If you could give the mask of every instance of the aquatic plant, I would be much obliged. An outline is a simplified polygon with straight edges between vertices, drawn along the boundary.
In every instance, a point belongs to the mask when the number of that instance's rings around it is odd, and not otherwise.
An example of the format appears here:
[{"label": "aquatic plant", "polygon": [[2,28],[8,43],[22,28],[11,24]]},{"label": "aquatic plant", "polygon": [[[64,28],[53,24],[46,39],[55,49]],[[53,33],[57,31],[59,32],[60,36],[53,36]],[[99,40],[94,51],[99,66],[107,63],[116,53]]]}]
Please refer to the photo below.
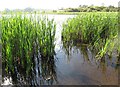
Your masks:
[{"label": "aquatic plant", "polygon": [[117,46],[118,30],[118,17],[117,13],[83,13],[85,14],[81,14],[76,17],[75,17],[71,19],[69,19],[64,23],[63,24],[62,39],[64,44],[67,43],[76,43],[87,44],[92,47],[92,49],[96,50],[96,57],[101,58],[106,54],[108,53],[110,55],[112,54],[110,53],[116,50],[118,50]]},{"label": "aquatic plant", "polygon": [[[52,20],[48,20],[48,18],[43,16],[38,16],[35,14],[26,15],[28,14],[22,14],[18,13],[20,14],[13,14],[6,16],[2,16],[1,20],[2,24],[2,26],[0,30],[2,30],[2,39],[1,37],[2,45],[2,57],[3,69],[5,69],[6,74],[10,75],[8,74],[14,75],[17,70],[18,72],[20,67],[22,71],[23,70],[24,70],[26,74],[26,77],[30,75],[29,74],[34,66],[34,62],[33,61],[36,57],[42,60],[46,61],[47,64],[50,60],[54,60],[54,56],[55,54],[54,49],[55,45],[54,43],[55,37],[56,25],[53,19]],[[44,66],[43,66],[44,68],[46,67]],[[53,68],[51,67],[50,67],[51,69]]]}]

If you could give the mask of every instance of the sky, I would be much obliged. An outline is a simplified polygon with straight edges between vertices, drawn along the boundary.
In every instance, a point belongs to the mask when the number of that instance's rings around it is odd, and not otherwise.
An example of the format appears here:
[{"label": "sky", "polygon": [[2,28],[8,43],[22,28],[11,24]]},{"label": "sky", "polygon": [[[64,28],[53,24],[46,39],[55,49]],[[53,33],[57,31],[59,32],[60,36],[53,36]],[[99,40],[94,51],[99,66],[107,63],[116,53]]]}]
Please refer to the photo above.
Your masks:
[{"label": "sky", "polygon": [[99,6],[102,5],[103,2],[105,6],[114,5],[114,6],[118,6],[118,3],[120,0],[0,0],[0,10],[4,10],[5,8],[14,9],[23,9],[27,7],[29,7],[37,9],[58,9],[63,8],[74,7],[78,7],[80,5],[93,5],[91,4]]}]

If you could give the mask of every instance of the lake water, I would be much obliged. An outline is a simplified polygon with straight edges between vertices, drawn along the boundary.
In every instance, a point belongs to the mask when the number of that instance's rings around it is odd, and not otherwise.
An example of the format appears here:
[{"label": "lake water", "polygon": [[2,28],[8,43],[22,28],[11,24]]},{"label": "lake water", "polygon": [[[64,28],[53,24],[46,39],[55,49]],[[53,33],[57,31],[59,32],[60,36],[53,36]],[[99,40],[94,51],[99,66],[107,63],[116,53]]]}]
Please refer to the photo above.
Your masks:
[{"label": "lake water", "polygon": [[[96,59],[94,57],[94,52],[93,54],[87,46],[78,45],[80,46],[73,46],[67,51],[66,52],[66,48],[63,47],[63,44],[61,39],[62,23],[66,21],[68,18],[72,18],[76,16],[72,15],[48,15],[49,20],[50,19],[54,18],[54,19],[57,24],[56,36],[54,37],[56,38],[55,45],[56,43],[55,50],[56,54],[55,56],[54,63],[52,63],[52,70],[55,72],[51,74],[53,75],[47,75],[46,73],[45,79],[41,81],[42,76],[41,75],[39,72],[40,71],[39,66],[41,66],[41,65],[38,59],[35,59],[35,75],[30,77],[32,78],[31,83],[37,86],[38,85],[42,84],[45,85],[51,84],[52,85],[118,85],[118,60],[114,57],[110,58],[107,56],[103,59],[100,61],[96,61]],[[9,77],[9,80],[6,76],[4,79],[3,85],[6,84],[19,84],[19,82],[12,82],[12,79],[14,78]],[[51,66],[51,65],[48,64],[48,66]],[[18,78],[20,78],[19,76],[18,74]],[[50,71],[45,71],[48,72]],[[23,81],[22,83],[24,83]]]}]

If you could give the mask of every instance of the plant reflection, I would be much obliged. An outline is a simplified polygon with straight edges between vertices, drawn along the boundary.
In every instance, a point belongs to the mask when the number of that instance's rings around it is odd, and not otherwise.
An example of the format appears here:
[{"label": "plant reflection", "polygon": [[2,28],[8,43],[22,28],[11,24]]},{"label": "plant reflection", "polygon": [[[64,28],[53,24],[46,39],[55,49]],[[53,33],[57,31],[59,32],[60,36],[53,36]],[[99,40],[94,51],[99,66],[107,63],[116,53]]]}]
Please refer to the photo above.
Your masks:
[{"label": "plant reflection", "polygon": [[[56,81],[57,83],[57,79],[55,67],[55,62],[53,54],[51,57],[44,58],[39,56],[33,55],[33,57],[31,61],[30,60],[29,65],[25,64],[25,65],[20,64],[19,62],[15,64],[15,63],[12,65],[11,66],[13,70],[9,70],[8,72],[10,73],[8,73],[3,69],[2,72],[3,74],[4,72],[3,77],[3,78],[6,77],[12,78],[12,84],[17,85],[32,85],[36,86],[43,85],[51,85],[55,83]],[[8,68],[5,63],[4,61],[3,64],[2,68]],[[23,60],[20,61],[24,62]]]},{"label": "plant reflection", "polygon": [[86,62],[92,64],[94,62],[97,67],[102,69],[103,73],[104,71],[105,73],[107,66],[110,66],[116,69],[117,70],[119,66],[119,58],[116,57],[118,56],[112,55],[110,56],[106,54],[103,58],[99,59],[98,60],[95,56],[96,54],[94,53],[97,53],[96,50],[92,49],[92,47],[90,47],[90,46],[86,44],[82,44],[78,42],[71,42],[71,43],[67,41],[67,40],[66,38],[66,42],[64,38],[63,43],[63,48],[67,56],[68,60],[69,60],[70,55],[71,57],[72,51],[71,51],[73,47],[77,48],[73,50],[79,50],[80,54],[84,56],[82,57],[85,63]]}]

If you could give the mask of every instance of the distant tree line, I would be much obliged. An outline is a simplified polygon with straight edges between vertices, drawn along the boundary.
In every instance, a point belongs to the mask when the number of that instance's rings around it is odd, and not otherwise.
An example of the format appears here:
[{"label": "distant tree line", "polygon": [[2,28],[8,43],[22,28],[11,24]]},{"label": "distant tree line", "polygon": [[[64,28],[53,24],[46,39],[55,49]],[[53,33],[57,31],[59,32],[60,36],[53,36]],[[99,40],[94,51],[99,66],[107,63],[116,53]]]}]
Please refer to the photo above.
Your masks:
[{"label": "distant tree line", "polygon": [[[90,5],[92,6],[84,5],[79,5],[79,7],[77,8],[62,8],[58,10],[51,10],[51,12],[56,12],[60,11],[65,12],[115,12],[120,11],[120,7],[115,7],[111,5],[107,7],[108,6],[98,6]],[[44,14],[44,12],[48,12],[48,10],[40,9],[36,9],[28,7],[24,9],[17,9],[11,10],[7,8],[3,11],[0,12],[0,13],[4,12],[3,13],[18,12],[30,12],[28,13],[33,12],[41,12],[41,10]]]},{"label": "distant tree line", "polygon": [[117,12],[118,11],[118,7],[115,7],[111,5],[107,7],[105,6],[96,6],[90,5],[92,6],[82,5],[81,5],[77,8],[70,8],[62,9],[66,12]]},{"label": "distant tree line", "polygon": [[50,11],[57,12],[57,10],[53,10],[41,9],[36,9],[29,7],[28,7],[24,9],[15,9],[11,10],[7,8],[3,11],[1,11],[1,13],[5,13],[6,15],[6,13],[17,12],[27,12],[27,13],[40,12],[45,13],[46,11]]},{"label": "distant tree line", "polygon": [[7,8],[3,11],[4,13],[17,12],[33,12],[37,10],[29,7],[28,7],[24,9],[15,9],[11,10]]}]

